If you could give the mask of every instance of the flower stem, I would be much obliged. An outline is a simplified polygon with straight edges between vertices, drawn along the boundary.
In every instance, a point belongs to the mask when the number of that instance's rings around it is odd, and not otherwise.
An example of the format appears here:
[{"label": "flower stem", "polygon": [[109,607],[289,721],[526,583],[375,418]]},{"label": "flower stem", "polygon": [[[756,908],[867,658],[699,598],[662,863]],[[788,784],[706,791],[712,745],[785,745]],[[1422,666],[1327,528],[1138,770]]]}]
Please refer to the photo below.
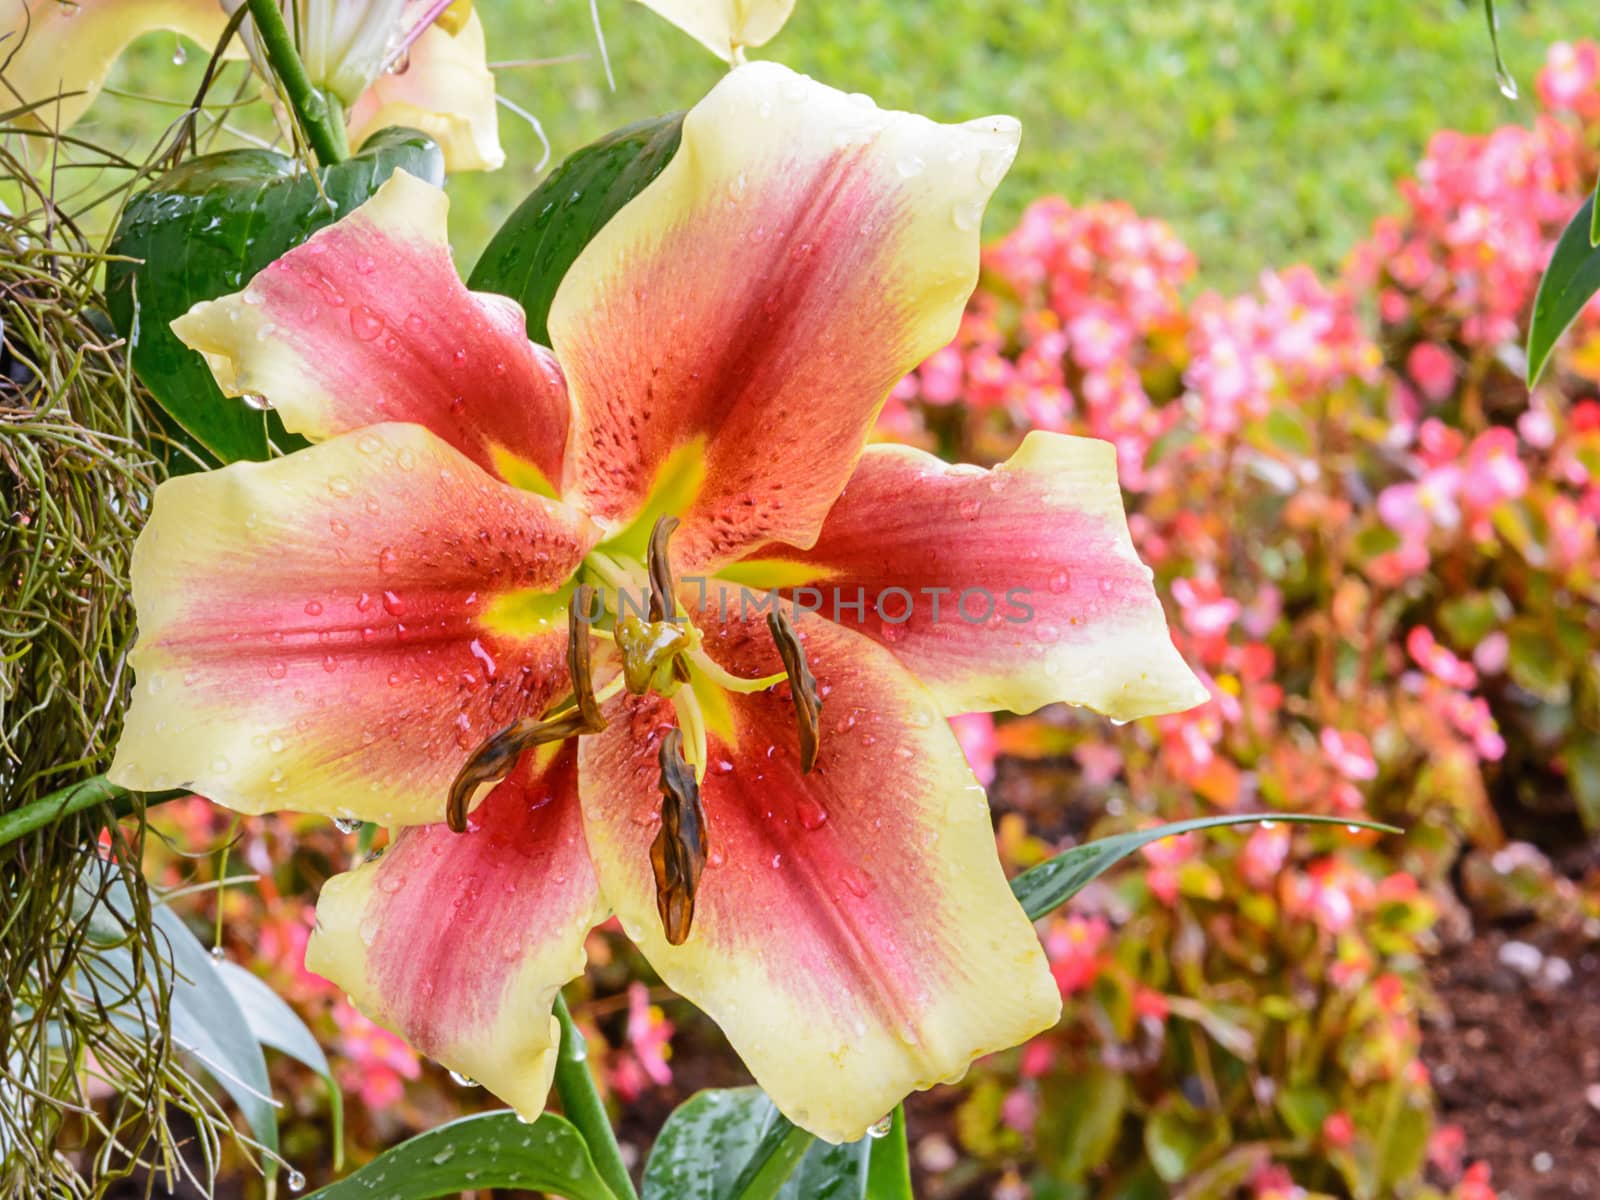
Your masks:
[{"label": "flower stem", "polygon": [[[134,811],[137,802],[133,793],[109,782],[104,775],[98,775],[57,790],[32,803],[0,815],[0,847],[5,845],[31,832],[89,808],[102,804],[110,804],[118,817],[130,815]],[[145,794],[144,801],[147,806],[188,794],[181,790]]]},{"label": "flower stem", "polygon": [[620,1200],[638,1200],[612,1127],[588,1069],[586,1040],[574,1022],[563,996],[558,991],[552,1008],[562,1031],[554,1081],[564,1114],[585,1140],[600,1176]]},{"label": "flower stem", "polygon": [[311,82],[299,57],[276,0],[249,0],[249,9],[259,37],[288,102],[293,110],[319,164],[325,167],[341,162],[349,153],[343,124],[343,110],[337,99],[321,92]]}]

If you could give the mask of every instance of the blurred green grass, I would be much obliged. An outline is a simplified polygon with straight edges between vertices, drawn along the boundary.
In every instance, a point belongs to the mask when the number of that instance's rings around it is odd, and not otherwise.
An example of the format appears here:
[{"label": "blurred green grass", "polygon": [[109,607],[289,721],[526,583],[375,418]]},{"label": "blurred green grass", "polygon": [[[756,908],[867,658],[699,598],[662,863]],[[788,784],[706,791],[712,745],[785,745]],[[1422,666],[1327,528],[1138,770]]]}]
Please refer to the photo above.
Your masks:
[{"label": "blurred green grass", "polygon": [[[1600,34],[1592,0],[1501,0],[1502,47],[1524,97],[1515,103],[1499,94],[1481,0],[799,0],[789,27],[756,55],[779,60],[844,90],[866,92],[887,107],[915,109],[942,121],[1008,111],[1024,123],[1022,150],[985,223],[990,236],[1009,227],[1029,200],[1054,191],[1076,200],[1115,197],[1170,221],[1200,256],[1202,282],[1221,287],[1244,286],[1263,268],[1304,259],[1324,268],[1337,263],[1378,214],[1394,206],[1393,180],[1410,171],[1430,135],[1441,127],[1478,131],[1533,118],[1533,78],[1551,41]],[[703,49],[632,0],[599,0],[618,90],[609,94],[594,46],[587,0],[478,0],[494,60],[541,58],[589,52],[585,61],[500,72],[501,91],[540,119],[559,157],[617,125],[694,102],[717,78],[720,67]],[[496,224],[537,181],[538,141],[518,117],[506,111],[501,130],[511,161],[501,173],[454,180],[457,247],[469,263]]]},{"label": "blurred green grass", "polygon": [[[789,26],[756,56],[777,59],[840,88],[949,122],[1001,111],[1022,119],[1022,150],[985,223],[988,236],[1007,229],[1030,200],[1055,191],[1075,200],[1120,199],[1171,222],[1200,257],[1202,284],[1224,288],[1246,287],[1261,269],[1303,260],[1330,269],[1395,201],[1394,180],[1410,171],[1432,133],[1445,127],[1481,133],[1506,122],[1534,119],[1533,80],[1550,42],[1600,33],[1592,0],[1501,0],[1502,47],[1524,98],[1512,102],[1498,92],[1481,0],[800,0]],[[502,95],[538,118],[553,145],[554,161],[616,126],[695,103],[723,69],[706,51],[633,0],[597,0],[617,86],[608,90],[586,0],[478,0]],[[463,269],[470,265],[495,228],[538,181],[541,146],[532,128],[512,111],[501,111],[508,166],[496,173],[459,176],[451,181],[453,237]],[[118,72],[123,86],[150,91],[154,74],[170,74],[171,38],[147,39]],[[103,120],[127,129],[115,99]],[[538,67],[514,63],[569,57],[577,59]]]}]

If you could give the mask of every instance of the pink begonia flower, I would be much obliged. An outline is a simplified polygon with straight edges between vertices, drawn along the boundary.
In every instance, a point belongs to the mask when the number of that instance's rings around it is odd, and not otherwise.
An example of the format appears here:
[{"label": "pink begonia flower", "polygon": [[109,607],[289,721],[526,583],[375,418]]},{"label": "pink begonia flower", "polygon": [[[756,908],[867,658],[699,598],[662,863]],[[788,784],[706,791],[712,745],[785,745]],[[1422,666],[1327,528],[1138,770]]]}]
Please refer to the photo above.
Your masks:
[{"label": "pink begonia flower", "polygon": [[1292,840],[1289,830],[1280,826],[1257,825],[1251,832],[1237,860],[1242,879],[1251,888],[1260,891],[1268,890],[1279,877],[1287,860]]},{"label": "pink begonia flower", "polygon": [[950,725],[976,778],[987,789],[995,780],[998,743],[994,718],[989,711],[956,715],[950,718]]},{"label": "pink begonia flower", "polygon": [[336,1049],[347,1061],[341,1064],[338,1072],[342,1086],[356,1092],[365,1106],[375,1111],[391,1107],[402,1099],[405,1081],[418,1079],[421,1071],[418,1055],[406,1042],[370,1020],[347,1001],[340,1000],[333,1006],[332,1015],[339,1032]]},{"label": "pink begonia flower", "polygon": [[1474,648],[1472,657],[1474,665],[1482,675],[1497,675],[1504,671],[1509,658],[1509,638],[1504,632],[1497,630],[1484,636]]},{"label": "pink begonia flower", "polygon": [[1026,1135],[1032,1132],[1036,1124],[1039,1110],[1038,1098],[1032,1087],[1017,1086],[1006,1093],[1001,1106],[1001,1119],[1004,1125],[1013,1130]]},{"label": "pink begonia flower", "polygon": [[1540,100],[1544,107],[1554,112],[1571,112],[1586,121],[1600,119],[1600,47],[1587,40],[1575,44],[1563,41],[1553,44],[1548,52],[1546,64],[1538,73],[1536,85]]},{"label": "pink begonia flower", "polygon": [[1457,379],[1457,366],[1454,358],[1446,348],[1432,342],[1420,342],[1411,349],[1406,358],[1406,373],[1424,396],[1437,403],[1448,399],[1453,392]]},{"label": "pink begonia flower", "polygon": [[1407,634],[1406,647],[1413,660],[1427,672],[1443,682],[1460,689],[1471,689],[1477,685],[1477,675],[1473,668],[1439,643],[1431,629],[1425,626],[1415,626]]},{"label": "pink begonia flower", "polygon": [[1102,951],[1110,933],[1109,924],[1101,917],[1084,917],[1073,914],[1052,922],[1045,936],[1044,946],[1051,965],[1051,971],[1064,998],[1088,988],[1099,975],[1103,965]]},{"label": "pink begonia flower", "polygon": [[1146,861],[1145,882],[1152,894],[1169,907],[1176,903],[1179,892],[1179,868],[1198,853],[1198,846],[1192,833],[1163,838],[1141,848],[1141,853]]},{"label": "pink begonia flower", "polygon": [[1328,726],[1321,730],[1319,737],[1322,748],[1332,766],[1348,779],[1354,781],[1369,781],[1376,778],[1378,770],[1369,742],[1365,735],[1354,731],[1340,731]]},{"label": "pink begonia flower", "polygon": [[663,1088],[672,1081],[672,1072],[668,1063],[674,1026],[665,1017],[660,1008],[650,1003],[649,988],[636,980],[628,986],[629,1001],[625,1043],[609,1066],[609,1076],[612,1087],[625,1102],[637,1100],[650,1084]]},{"label": "pink begonia flower", "polygon": [[[401,827],[387,853],[324,885],[307,958],[376,1019],[531,1117],[543,1109],[558,1050],[553,996],[583,969],[587,932],[614,912],[663,980],[710,1014],[783,1113],[830,1142],[855,1139],[900,1099],[1054,1023],[1061,1000],[1033,928],[1005,882],[984,797],[945,718],[960,713],[1076,701],[1123,719],[1184,709],[1205,693],[1174,647],[1152,581],[1130,544],[1110,445],[1037,432],[994,470],[951,465],[908,447],[865,443],[895,381],[953,336],[977,275],[981,211],[1017,148],[1016,122],[998,117],[948,127],[860,102],[771,63],[736,67],[687,116],[671,163],[591,240],[564,276],[548,317],[553,350],[529,343],[517,305],[464,289],[450,262],[442,191],[398,172],[372,199],[259,273],[241,293],[199,305],[174,324],[230,394],[261,394],[311,448],[163,483],[134,557],[138,686],[111,776],[145,791],[180,782],[243,812],[296,808]],[[749,612],[740,592],[782,592],[790,624]],[[604,588],[602,624],[580,617],[590,587]]]}]

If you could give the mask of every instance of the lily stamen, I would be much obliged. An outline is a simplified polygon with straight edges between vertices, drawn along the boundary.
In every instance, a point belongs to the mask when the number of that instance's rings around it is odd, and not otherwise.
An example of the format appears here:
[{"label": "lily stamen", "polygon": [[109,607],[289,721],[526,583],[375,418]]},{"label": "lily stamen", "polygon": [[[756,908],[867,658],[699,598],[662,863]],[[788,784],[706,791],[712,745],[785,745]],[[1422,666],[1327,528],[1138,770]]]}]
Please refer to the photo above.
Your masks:
[{"label": "lily stamen", "polygon": [[707,858],[707,843],[703,810],[695,777],[682,755],[682,734],[677,728],[666,733],[659,750],[660,788],[662,793],[661,826],[651,846],[650,857],[656,884],[657,906],[666,939],[671,945],[681,945],[687,940],[693,922],[695,897]]},{"label": "lily stamen", "polygon": [[623,681],[620,674],[597,694],[592,683],[589,637],[594,588],[580,584],[574,591],[569,602],[567,661],[573,689],[572,705],[546,719],[523,717],[484,741],[461,768],[450,786],[446,817],[449,828],[458,833],[465,832],[471,800],[481,786],[501,782],[512,771],[524,751],[537,746],[603,730],[607,726],[600,706],[620,689]]},{"label": "lily stamen", "polygon": [[668,545],[671,536],[680,523],[676,517],[663,515],[654,524],[647,548],[647,567],[650,579],[649,615],[652,622],[677,623],[677,608]]},{"label": "lily stamen", "polygon": [[802,647],[792,625],[779,607],[768,614],[767,624],[785,666],[795,707],[799,738],[802,773],[809,773],[814,766],[819,746],[821,697],[814,677],[808,667]]}]

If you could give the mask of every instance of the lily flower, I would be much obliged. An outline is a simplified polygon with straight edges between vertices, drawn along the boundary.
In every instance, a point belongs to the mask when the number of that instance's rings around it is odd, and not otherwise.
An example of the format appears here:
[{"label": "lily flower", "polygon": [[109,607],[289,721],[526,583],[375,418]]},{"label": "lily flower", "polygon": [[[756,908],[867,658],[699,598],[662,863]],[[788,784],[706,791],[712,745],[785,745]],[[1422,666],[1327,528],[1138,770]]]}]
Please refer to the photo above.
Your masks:
[{"label": "lily flower", "polygon": [[[347,109],[348,132],[355,145],[377,129],[396,124],[419,128],[439,142],[449,171],[495,169],[503,164],[493,77],[487,68],[484,32],[468,0],[299,0],[288,18],[311,82],[337,96]],[[33,119],[43,128],[66,131],[91,106],[116,60],[133,40],[153,30],[170,29],[212,50],[242,0],[0,0],[0,91],[8,106],[58,99],[37,109]],[[249,20],[240,27],[244,44],[263,79],[272,77]]]},{"label": "lily flower", "polygon": [[139,35],[165,29],[190,39],[209,50],[222,36],[228,18],[216,0],[0,0],[0,106],[38,105],[28,116],[39,128],[64,131],[73,125],[95,101],[115,60]]},{"label": "lily flower", "polygon": [[743,62],[743,49],[764,45],[779,32],[793,11],[795,0],[638,0],[644,5],[689,35],[730,64]]},{"label": "lily flower", "polygon": [[225,392],[265,397],[311,448],[163,483],[134,555],[137,689],[111,776],[131,789],[185,786],[245,813],[287,808],[402,827],[388,852],[325,885],[307,960],[375,1020],[532,1117],[543,1108],[556,1061],[555,993],[583,970],[586,932],[613,912],[665,982],[708,1012],[785,1115],[828,1141],[855,1139],[910,1091],[961,1075],[974,1057],[1018,1043],[1056,1021],[1061,1000],[1034,930],[1005,882],[985,798],[946,719],[958,713],[1069,701],[1125,718],[1189,707],[1205,695],[1174,649],[1158,599],[1130,541],[1108,443],[1039,433],[994,470],[951,465],[907,447],[867,444],[875,416],[898,379],[953,335],[977,276],[981,211],[1015,154],[1018,124],[1001,116],[950,126],[895,113],[764,62],[734,69],[686,116],[676,157],[581,251],[549,312],[552,349],[530,343],[518,305],[464,288],[451,263],[443,192],[399,172],[366,203],[266,268],[242,292],[194,307],[173,328],[206,357]]},{"label": "lily flower", "polygon": [[[494,170],[506,161],[499,143],[494,78],[487,68],[484,29],[470,0],[296,0],[286,18],[311,83],[337,98],[346,108],[349,137],[354,145],[378,129],[399,123],[422,130],[439,142],[448,170]],[[246,19],[240,30],[260,76],[273,77],[251,20]],[[230,14],[244,5],[247,0],[220,0]]]}]

